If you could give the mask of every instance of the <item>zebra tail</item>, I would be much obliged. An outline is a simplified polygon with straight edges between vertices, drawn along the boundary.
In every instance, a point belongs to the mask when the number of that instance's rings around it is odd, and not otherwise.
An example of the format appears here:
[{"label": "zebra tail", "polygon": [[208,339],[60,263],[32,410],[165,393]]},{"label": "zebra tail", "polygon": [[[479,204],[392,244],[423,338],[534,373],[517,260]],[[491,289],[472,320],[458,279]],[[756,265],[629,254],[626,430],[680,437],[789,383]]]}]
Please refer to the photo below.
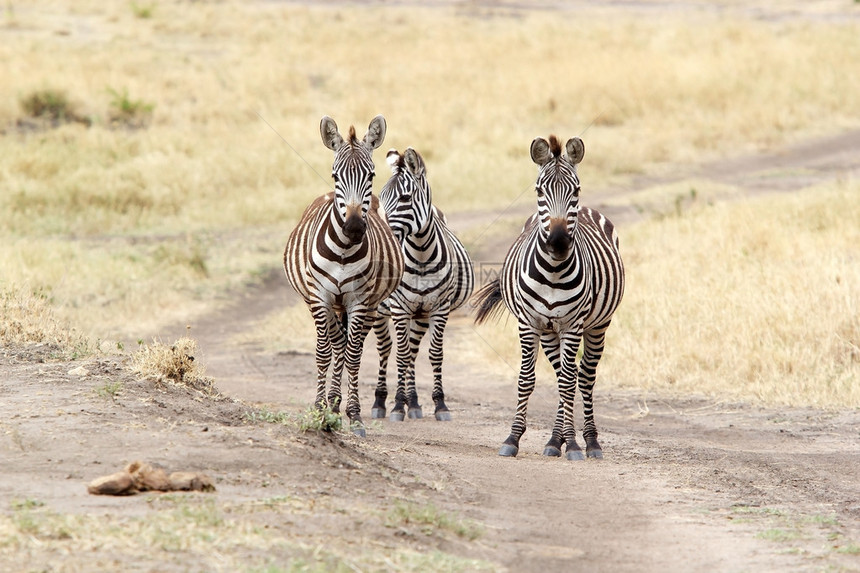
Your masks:
[{"label": "zebra tail", "polygon": [[481,324],[490,318],[497,319],[504,308],[500,284],[500,279],[496,278],[479,289],[472,297],[473,305],[476,314],[475,319],[475,324]]}]

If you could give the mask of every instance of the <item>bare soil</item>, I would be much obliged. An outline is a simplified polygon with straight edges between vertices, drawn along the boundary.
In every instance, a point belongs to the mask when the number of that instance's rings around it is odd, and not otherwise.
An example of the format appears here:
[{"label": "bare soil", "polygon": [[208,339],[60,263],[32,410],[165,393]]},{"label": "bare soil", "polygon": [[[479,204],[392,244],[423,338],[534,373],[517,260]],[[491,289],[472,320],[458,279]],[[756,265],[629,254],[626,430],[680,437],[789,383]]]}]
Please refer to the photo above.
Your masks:
[{"label": "bare soil", "polygon": [[[200,345],[200,357],[223,397],[214,399],[187,388],[134,379],[125,371],[123,356],[68,362],[51,361],[49,347],[3,348],[0,353],[0,511],[8,513],[14,500],[35,499],[56,511],[75,514],[147,516],[155,493],[119,498],[88,495],[85,484],[139,459],[173,470],[201,471],[213,478],[216,500],[229,505],[289,495],[314,509],[283,520],[264,513],[249,517],[279,535],[310,546],[373,547],[384,553],[403,546],[422,552],[435,550],[487,561],[498,571],[860,571],[860,412],[764,408],[687,396],[663,396],[597,388],[595,411],[606,459],[575,462],[540,456],[554,415],[557,393],[551,381],[541,381],[530,403],[529,427],[516,460],[496,455],[511,426],[516,397],[516,372],[498,377],[478,365],[447,367],[446,390],[454,421],[443,424],[432,419],[427,358],[419,363],[419,393],[429,417],[397,423],[386,420],[370,423],[364,441],[349,434],[302,433],[289,426],[248,420],[252,409],[301,413],[314,400],[315,370],[313,355],[268,352],[232,341],[268,313],[297,302],[280,270],[274,268],[269,279],[238,294],[228,307],[194,321],[192,333]],[[827,178],[856,177],[860,165],[860,131],[777,152],[694,168],[696,177],[731,177],[750,189],[787,192]],[[393,526],[379,517],[399,500],[430,504],[483,525],[483,532],[475,541],[445,532]],[[208,570],[195,556],[180,551],[137,556],[132,570],[165,571]],[[63,569],[57,554],[38,552],[7,556],[0,571]],[[94,549],[83,570],[112,570],[128,566],[122,550]],[[362,410],[369,419],[376,363],[369,343],[362,367]],[[485,260],[499,260],[512,237],[492,237],[479,254]],[[480,223],[481,216],[469,214],[451,218],[456,229]],[[468,316],[454,316],[450,329],[471,329]],[[160,332],[165,340],[185,334],[181,325]],[[636,216],[633,211],[612,213],[620,222]],[[82,364],[90,372],[82,376],[69,373]],[[104,390],[117,382],[122,385],[115,395]]]}]

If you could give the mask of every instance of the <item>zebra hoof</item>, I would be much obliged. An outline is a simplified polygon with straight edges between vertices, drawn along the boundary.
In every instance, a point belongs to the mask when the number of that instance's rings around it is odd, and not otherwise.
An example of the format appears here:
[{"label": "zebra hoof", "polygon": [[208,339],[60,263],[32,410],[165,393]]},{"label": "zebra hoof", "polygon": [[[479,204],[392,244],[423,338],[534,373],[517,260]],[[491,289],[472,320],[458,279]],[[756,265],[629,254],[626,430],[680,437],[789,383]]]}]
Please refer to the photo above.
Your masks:
[{"label": "zebra hoof", "polygon": [[603,455],[602,450],[598,449],[593,449],[591,450],[587,450],[586,454],[588,458],[599,459],[603,459]]},{"label": "zebra hoof", "polygon": [[356,436],[360,438],[366,438],[366,430],[364,426],[362,425],[354,425],[351,429],[353,434]]},{"label": "zebra hoof", "polygon": [[392,421],[396,422],[400,422],[404,421],[405,415],[403,411],[399,411],[395,410],[396,411],[392,411],[389,417],[389,420]]},{"label": "zebra hoof", "polygon": [[446,411],[439,411],[435,412],[435,419],[438,421],[451,421],[452,419],[450,411],[444,410]]},{"label": "zebra hoof", "polygon": [[543,456],[556,457],[561,457],[561,451],[558,447],[552,446],[546,446],[543,452]]},{"label": "zebra hoof", "polygon": [[581,450],[568,450],[566,453],[566,459],[572,461],[580,461],[585,460],[585,456]]},{"label": "zebra hoof", "polygon": [[409,419],[419,419],[423,418],[423,413],[421,409],[422,408],[409,408],[408,411],[407,415]]},{"label": "zebra hoof", "polygon": [[499,451],[499,455],[505,457],[516,457],[518,453],[518,447],[513,445],[507,444],[503,444]]},{"label": "zebra hoof", "polygon": [[372,419],[384,419],[386,416],[386,410],[383,406],[382,408],[378,407],[371,408],[371,415]]}]

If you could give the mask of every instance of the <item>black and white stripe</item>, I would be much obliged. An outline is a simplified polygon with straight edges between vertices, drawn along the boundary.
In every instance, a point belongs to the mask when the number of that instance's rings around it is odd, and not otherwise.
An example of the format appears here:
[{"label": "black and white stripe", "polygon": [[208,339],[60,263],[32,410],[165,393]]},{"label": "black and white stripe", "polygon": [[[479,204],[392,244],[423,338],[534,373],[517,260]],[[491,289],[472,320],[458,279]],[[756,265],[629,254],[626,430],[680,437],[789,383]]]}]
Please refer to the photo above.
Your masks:
[{"label": "black and white stripe", "polygon": [[[403,260],[399,244],[387,224],[376,197],[372,195],[372,182],[375,172],[371,152],[382,144],[386,131],[386,123],[382,115],[374,118],[362,140],[358,140],[352,125],[346,140],[341,136],[334,120],[326,116],[321,120],[320,129],[323,143],[335,152],[332,173],[335,190],[315,200],[305,211],[289,238],[284,255],[284,268],[290,283],[308,305],[314,319],[316,331],[317,392],[315,402],[320,407],[330,404],[335,411],[339,411],[341,396],[341,375],[345,363],[348,377],[348,392],[345,411],[356,434],[364,435],[358,395],[358,373],[364,340],[374,320],[377,307],[399,285],[403,270]],[[334,363],[331,388],[327,398],[325,391],[327,375],[334,354]]]},{"label": "black and white stripe", "polygon": [[[580,186],[576,166],[585,155],[582,139],[572,138],[566,143],[564,156],[557,138],[552,135],[548,141],[538,137],[531,144],[531,158],[540,168],[536,184],[538,212],[529,219],[507,255],[499,278],[481,288],[476,295],[478,323],[495,313],[502,301],[517,319],[522,359],[518,382],[518,403],[512,430],[499,452],[502,456],[516,456],[526,425],[527,402],[535,386],[535,365],[538,343],[542,346],[556,373],[560,399],[552,435],[543,454],[559,457],[564,440],[567,459],[585,459],[576,441],[573,422],[573,405],[577,385],[582,395],[584,414],[583,436],[588,457],[603,457],[593,416],[592,393],[598,364],[604,349],[605,333],[624,292],[624,272],[614,225],[599,212],[579,205]],[[578,367],[575,360],[581,343],[583,347],[583,356]]]},{"label": "black and white stripe", "polygon": [[386,368],[391,346],[388,317],[393,321],[397,340],[397,387],[391,420],[402,421],[405,416],[404,408],[408,406],[408,417],[422,418],[415,382],[415,363],[421,340],[429,328],[431,338],[429,356],[434,376],[432,396],[435,406],[435,419],[445,421],[452,419],[445,403],[442,379],[443,337],[449,314],[467,301],[474,289],[474,274],[471,261],[463,245],[448,227],[444,215],[434,207],[424,161],[414,149],[408,147],[402,155],[395,150],[389,151],[387,158],[393,174],[380,193],[380,201],[387,215],[389,224],[402,246],[405,266],[402,282],[381,307],[374,329],[377,337],[380,360],[379,378],[372,413],[374,418],[385,418],[387,397]]}]

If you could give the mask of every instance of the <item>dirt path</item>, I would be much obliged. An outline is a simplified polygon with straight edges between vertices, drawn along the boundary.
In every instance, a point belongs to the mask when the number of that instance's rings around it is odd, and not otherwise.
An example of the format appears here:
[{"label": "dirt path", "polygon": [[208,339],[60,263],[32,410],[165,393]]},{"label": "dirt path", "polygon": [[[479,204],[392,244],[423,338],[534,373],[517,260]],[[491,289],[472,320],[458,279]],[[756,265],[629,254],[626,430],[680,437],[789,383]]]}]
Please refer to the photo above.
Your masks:
[{"label": "dirt path", "polygon": [[[448,362],[446,391],[455,421],[441,424],[432,419],[371,422],[366,439],[301,434],[281,425],[247,421],[249,405],[299,414],[313,401],[315,368],[311,354],[267,353],[232,341],[266,314],[296,302],[279,268],[260,285],[237,295],[235,304],[194,322],[192,333],[201,346],[200,357],[227,400],[215,401],[179,387],[154,388],[125,374],[116,360],[88,361],[84,377],[69,372],[78,363],[43,362],[48,349],[4,349],[0,361],[0,506],[7,508],[34,499],[55,511],[94,516],[121,530],[129,517],[153,515],[153,497],[109,498],[86,495],[84,483],[140,458],[171,468],[205,471],[215,478],[218,502],[237,514],[241,508],[256,508],[241,515],[276,538],[311,547],[336,546],[393,555],[401,547],[420,553],[436,551],[489,562],[498,571],[781,571],[860,570],[860,412],[831,413],[811,410],[770,410],[687,397],[647,396],[597,387],[596,415],[606,459],[576,463],[542,457],[558,394],[550,381],[540,381],[530,404],[530,424],[517,459],[500,458],[496,451],[509,430],[515,401],[515,372],[492,376],[479,367]],[[77,537],[39,534],[24,549],[0,539],[0,571],[128,569],[146,571],[229,570],[220,556],[105,542],[84,552],[74,551]],[[730,178],[750,189],[790,191],[827,178],[856,177],[860,166],[860,131],[774,153],[691,168],[698,178]],[[387,524],[385,514],[400,500],[432,505],[482,524],[483,532],[474,540],[412,526]],[[374,352],[369,347],[363,364],[362,393],[365,416],[369,415],[375,366]],[[479,253],[482,260],[498,260],[512,238],[488,234]],[[242,548],[237,558],[287,560],[295,555],[276,545],[262,553]],[[461,230],[486,222],[486,214],[453,215],[452,226]],[[421,401],[429,407],[428,364],[423,358],[418,372]],[[458,314],[448,328],[462,340],[471,328],[469,317]],[[621,209],[611,214],[619,223],[631,220],[637,213]],[[180,325],[159,333],[167,341],[185,333]],[[641,180],[622,192],[632,193],[654,181]]]},{"label": "dirt path", "polygon": [[[860,569],[860,558],[837,549],[846,539],[860,540],[860,413],[830,414],[813,411],[772,411],[685,398],[664,398],[644,404],[641,397],[598,389],[596,411],[607,457],[604,461],[573,464],[540,456],[555,406],[555,390],[549,382],[539,387],[530,404],[530,425],[517,460],[498,458],[496,449],[509,430],[515,399],[515,372],[503,377],[486,375],[477,368],[448,368],[447,386],[455,422],[444,425],[429,419],[398,424],[384,421],[370,428],[364,448],[381,453],[394,466],[437,486],[441,500],[487,526],[489,532],[467,552],[517,571],[558,571],[583,568],[609,571],[691,570],[816,570],[824,564]],[[248,292],[234,308],[198,322],[195,328],[210,372],[226,394],[276,409],[300,410],[313,401],[314,357],[304,354],[268,354],[224,343],[261,316],[296,300],[278,269],[260,287]],[[767,153],[694,167],[672,179],[641,179],[620,193],[633,193],[649,185],[692,177],[739,184],[750,193],[795,190],[823,180],[856,176],[860,170],[860,131]],[[478,258],[499,261],[512,238],[488,233]],[[362,393],[367,417],[376,359],[369,343],[363,364]],[[456,230],[486,224],[487,214],[452,215],[451,221]],[[429,404],[429,368],[425,359],[419,370],[419,388],[424,387],[423,403]],[[793,531],[788,542],[759,538],[774,530]],[[611,212],[617,222],[628,222],[638,215],[633,209]],[[467,316],[454,318],[450,329],[471,329]],[[527,216],[512,209],[511,216]]]}]

